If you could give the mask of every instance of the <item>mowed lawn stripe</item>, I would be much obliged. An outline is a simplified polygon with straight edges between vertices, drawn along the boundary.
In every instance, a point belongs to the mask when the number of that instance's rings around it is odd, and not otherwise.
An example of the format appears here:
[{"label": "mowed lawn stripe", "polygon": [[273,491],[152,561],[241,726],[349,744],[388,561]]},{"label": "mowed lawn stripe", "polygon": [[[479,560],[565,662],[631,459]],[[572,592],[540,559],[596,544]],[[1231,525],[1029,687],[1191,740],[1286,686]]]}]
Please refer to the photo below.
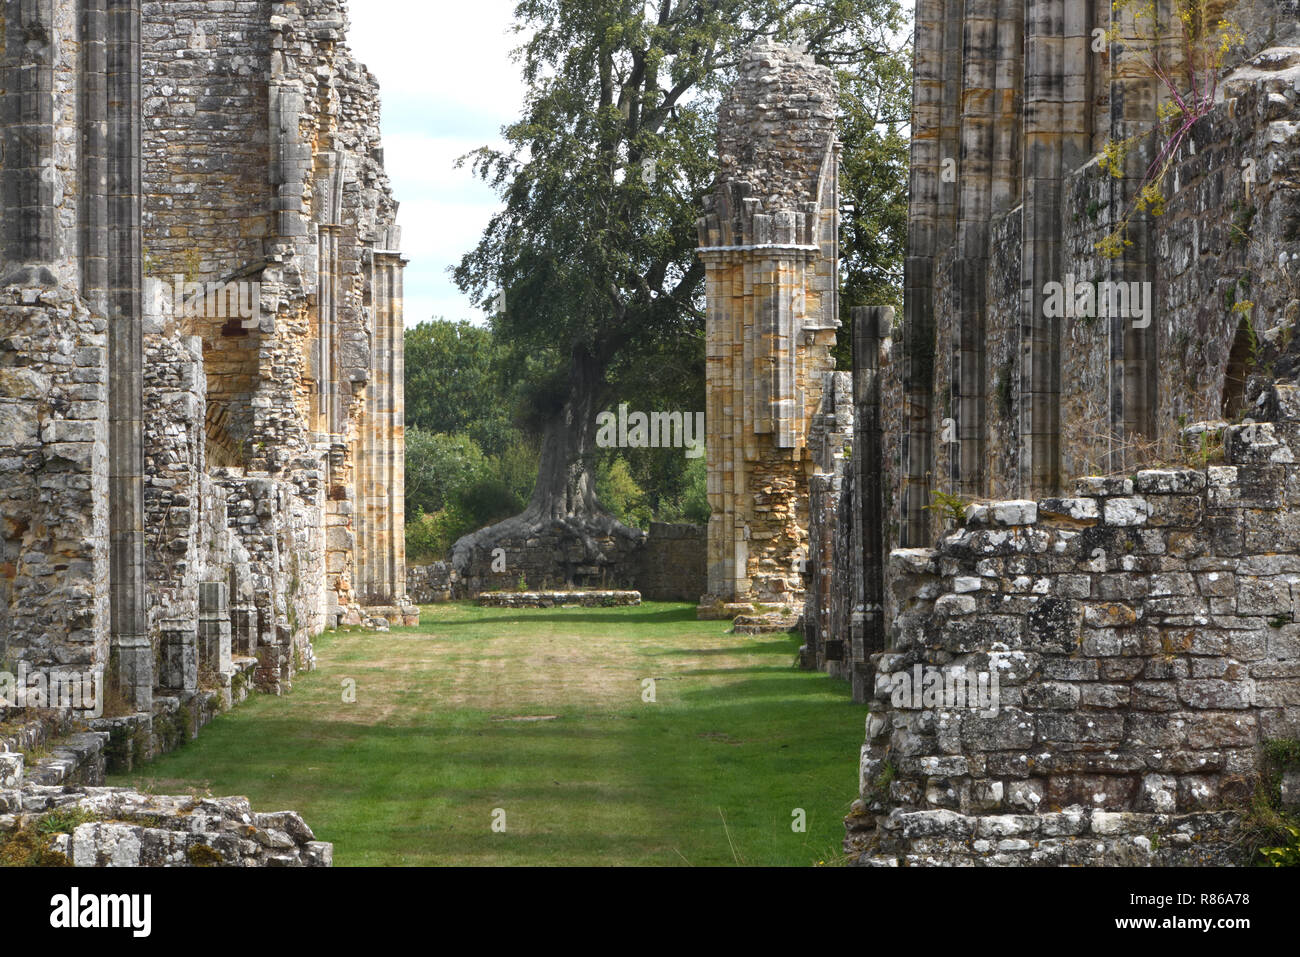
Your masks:
[{"label": "mowed lawn stripe", "polygon": [[[508,611],[457,603],[424,607],[421,627],[382,634],[348,630],[324,635],[317,641],[318,669],[297,678],[290,696],[257,697],[207,726],[195,743],[109,783],[172,793],[246,794],[258,810],[298,809],[322,840],[334,841],[337,865],[807,865],[838,860],[843,818],[854,791],[865,710],[850,703],[848,685],[794,667],[799,639],[789,635],[749,638],[727,634],[727,623],[696,621],[693,606],[655,602],[627,609],[556,609]],[[796,808],[806,817],[806,832],[792,830]],[[654,702],[642,700],[653,678]],[[355,681],[355,703],[343,700]]]}]

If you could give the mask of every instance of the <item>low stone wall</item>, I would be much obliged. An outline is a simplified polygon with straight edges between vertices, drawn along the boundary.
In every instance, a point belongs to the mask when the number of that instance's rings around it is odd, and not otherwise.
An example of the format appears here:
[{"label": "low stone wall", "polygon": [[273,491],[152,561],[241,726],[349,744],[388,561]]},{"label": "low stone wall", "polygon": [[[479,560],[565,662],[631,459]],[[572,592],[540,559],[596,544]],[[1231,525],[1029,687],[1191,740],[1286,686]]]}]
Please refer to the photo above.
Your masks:
[{"label": "low stone wall", "polygon": [[449,561],[407,568],[407,589],[409,600],[418,605],[475,597],[484,592],[517,587],[521,579],[530,587],[549,591],[552,587],[623,588],[638,590],[644,599],[656,601],[698,601],[707,584],[707,527],[688,524],[651,523],[649,532],[634,540],[613,536],[584,542],[562,523],[556,523],[550,530],[523,541],[502,541],[495,543],[502,551],[497,564],[505,571],[493,571],[493,552],[478,547],[467,552],[468,563],[462,575]]},{"label": "low stone wall", "polygon": [[474,597],[482,592],[514,588],[522,582],[526,588],[596,588],[633,588],[645,537],[645,532],[611,524],[606,532],[600,533],[580,524],[554,521],[539,529],[502,522],[506,530],[497,535],[495,526],[459,540],[453,551],[452,565],[463,584],[465,597]]},{"label": "low stone wall", "polygon": [[593,607],[635,606],[641,604],[641,594],[635,591],[588,591],[574,592],[548,591],[544,592],[493,592],[480,594],[478,600],[479,606],[502,608],[546,608],[560,606]]},{"label": "low stone wall", "polygon": [[430,565],[414,566],[407,566],[407,594],[410,601],[416,605],[424,605],[450,601],[458,595],[459,577],[447,562],[438,562]]},{"label": "low stone wall", "polygon": [[635,586],[646,600],[659,601],[698,601],[707,584],[707,527],[687,524],[652,523],[642,550],[634,582]]},{"label": "low stone wall", "polygon": [[49,713],[38,718],[27,720],[0,733],[0,788],[17,788],[26,783],[52,786],[99,785],[104,782],[109,734],[96,731],[87,732],[74,730],[82,726],[63,715]]},{"label": "low stone wall", "polygon": [[[1252,801],[1265,742],[1300,737],[1300,466],[1292,450],[1300,446],[1300,391],[1281,384],[1263,394],[1257,407],[1271,411],[1277,421],[1228,427],[1224,435],[1230,466],[1141,471],[1131,478],[1081,478],[1069,498],[971,505],[963,524],[930,549],[897,550],[890,556],[891,636],[890,649],[869,659],[874,677],[860,777],[860,797],[848,821],[850,850],[865,864],[882,856],[906,863],[1181,863],[1226,861],[1235,820],[1227,813]],[[1181,856],[1173,839],[1186,831],[1199,833],[1203,861]],[[1030,815],[1003,834],[996,833],[1006,815]]]},{"label": "low stone wall", "polygon": [[[1228,812],[1179,815],[1107,812],[1076,806],[1044,814],[1008,814],[973,817],[946,810],[896,811],[880,823],[880,841],[875,848],[858,862],[870,866],[1230,866],[1240,862],[1238,816]],[[851,818],[850,839],[855,835]]]}]

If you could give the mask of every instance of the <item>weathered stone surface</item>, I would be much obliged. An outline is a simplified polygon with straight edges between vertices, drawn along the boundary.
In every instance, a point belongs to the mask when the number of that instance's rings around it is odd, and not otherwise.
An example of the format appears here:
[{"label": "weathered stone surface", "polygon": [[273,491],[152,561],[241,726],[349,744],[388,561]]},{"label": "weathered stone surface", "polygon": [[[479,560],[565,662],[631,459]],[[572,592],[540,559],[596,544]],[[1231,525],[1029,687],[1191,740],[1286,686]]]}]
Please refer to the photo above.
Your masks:
[{"label": "weathered stone surface", "polygon": [[836,277],[838,146],[835,135],[836,82],[832,71],[792,47],[761,43],[742,55],[737,83],[722,105],[718,125],[720,174],[699,221],[699,254],[708,271],[707,373],[707,456],[710,507],[707,603],[751,600],[803,604],[803,563],[808,559],[809,480],[822,449],[814,448],[810,429],[828,388],[838,325]]},{"label": "weathered stone surface", "polygon": [[[343,0],[124,3],[106,18],[101,5],[52,0],[0,10],[3,76],[26,78],[0,98],[7,144],[0,159],[0,518],[0,663],[98,689],[77,705],[45,700],[27,710],[58,713],[57,730],[32,732],[49,755],[21,770],[27,784],[78,785],[101,779],[108,758],[126,766],[184,742],[218,711],[242,699],[250,683],[276,693],[288,691],[295,671],[313,667],[312,638],[345,616],[411,623],[403,552],[403,317],[397,208],[383,168],[377,84],[347,50]],[[73,848],[96,847],[101,857],[152,861],[148,836],[108,823]],[[185,850],[159,840],[163,858]],[[74,715],[95,732],[63,726]],[[300,851],[281,846],[283,864]]]},{"label": "weathered stone surface", "polygon": [[[877,676],[861,683],[873,720],[862,754],[863,785],[846,843],[864,865],[1147,865],[1239,863],[1233,805],[1264,741],[1300,729],[1295,636],[1300,575],[1300,392],[1295,388],[1300,235],[1292,228],[1300,168],[1295,4],[1229,3],[1225,16],[1242,16],[1245,45],[1228,56],[1226,94],[1171,155],[1165,213],[1134,229],[1113,261],[1097,249],[1132,200],[1151,157],[1144,143],[1117,179],[1094,159],[1098,145],[1150,129],[1159,96],[1133,60],[1138,45],[1121,41],[1100,70],[1085,70],[1067,4],[1049,3],[988,47],[986,11],[918,4],[906,315],[897,336],[905,361],[893,368],[869,366],[865,381],[882,388],[866,411],[900,437],[871,449],[852,474],[877,473],[885,493],[861,523],[888,529],[889,560],[877,572],[866,549],[844,578],[879,578],[885,641],[874,649],[848,641],[843,672]],[[990,671],[995,654],[1032,653],[1032,665],[1004,675],[996,716],[977,716],[961,706],[910,711],[891,702],[885,675],[924,661]],[[1082,290],[1092,277],[1153,279],[1143,316],[1047,311],[1050,285]],[[1032,810],[1035,826],[1001,826],[1011,810]],[[1241,275],[1251,276],[1248,305],[1236,296]],[[887,794],[872,787],[886,768],[894,769]],[[950,772],[939,778],[923,770],[941,761]],[[926,813],[910,833],[897,822]]]},{"label": "weathered stone surface", "polygon": [[9,806],[20,812],[0,817],[0,840],[6,832],[34,826],[41,817],[53,811],[76,811],[91,819],[76,826],[70,834],[50,834],[51,844],[75,867],[240,867],[277,866],[332,867],[333,845],[317,841],[309,828],[296,813],[255,814],[245,798],[202,798],[147,795],[127,789],[98,787],[70,788],[30,786],[21,790],[0,790],[0,807]]}]

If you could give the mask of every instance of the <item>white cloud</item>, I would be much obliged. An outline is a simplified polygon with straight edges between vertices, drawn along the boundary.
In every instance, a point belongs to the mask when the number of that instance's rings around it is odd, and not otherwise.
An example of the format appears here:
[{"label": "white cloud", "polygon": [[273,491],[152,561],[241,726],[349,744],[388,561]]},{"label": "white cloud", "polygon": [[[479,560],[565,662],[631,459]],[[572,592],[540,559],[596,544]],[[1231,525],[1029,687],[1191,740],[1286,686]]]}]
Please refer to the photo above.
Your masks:
[{"label": "white cloud", "polygon": [[456,288],[447,271],[474,247],[500,202],[467,166],[456,170],[455,159],[482,145],[500,145],[500,128],[519,116],[524,88],[510,53],[521,40],[511,29],[514,0],[475,0],[471,3],[419,0],[364,0],[350,5],[351,30],[348,43],[354,53],[378,78],[382,94],[385,158],[400,211],[404,251],[411,262],[406,271],[405,306],[409,325],[436,316],[481,321],[483,317]]}]

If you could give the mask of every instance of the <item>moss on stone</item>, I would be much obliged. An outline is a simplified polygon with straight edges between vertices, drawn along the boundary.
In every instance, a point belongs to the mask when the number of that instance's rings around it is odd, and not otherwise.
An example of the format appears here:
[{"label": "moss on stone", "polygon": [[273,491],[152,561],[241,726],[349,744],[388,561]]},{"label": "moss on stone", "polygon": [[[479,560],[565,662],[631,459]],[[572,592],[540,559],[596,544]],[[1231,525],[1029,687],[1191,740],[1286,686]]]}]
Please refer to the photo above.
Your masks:
[{"label": "moss on stone", "polygon": [[1295,829],[1300,827],[1300,817],[1282,806],[1282,779],[1284,772],[1300,769],[1300,739],[1272,739],[1264,742],[1261,748],[1261,758],[1250,803],[1243,816],[1242,829],[1250,854],[1250,862],[1258,864],[1275,863],[1268,859],[1267,851],[1291,848],[1296,842]]},{"label": "moss on stone", "polygon": [[192,867],[221,867],[224,863],[224,859],[218,851],[209,845],[205,844],[194,844],[187,851],[187,857]]},{"label": "moss on stone", "polygon": [[0,867],[72,867],[71,862],[66,855],[51,848],[50,836],[39,834],[35,828],[22,828],[0,839]]}]

